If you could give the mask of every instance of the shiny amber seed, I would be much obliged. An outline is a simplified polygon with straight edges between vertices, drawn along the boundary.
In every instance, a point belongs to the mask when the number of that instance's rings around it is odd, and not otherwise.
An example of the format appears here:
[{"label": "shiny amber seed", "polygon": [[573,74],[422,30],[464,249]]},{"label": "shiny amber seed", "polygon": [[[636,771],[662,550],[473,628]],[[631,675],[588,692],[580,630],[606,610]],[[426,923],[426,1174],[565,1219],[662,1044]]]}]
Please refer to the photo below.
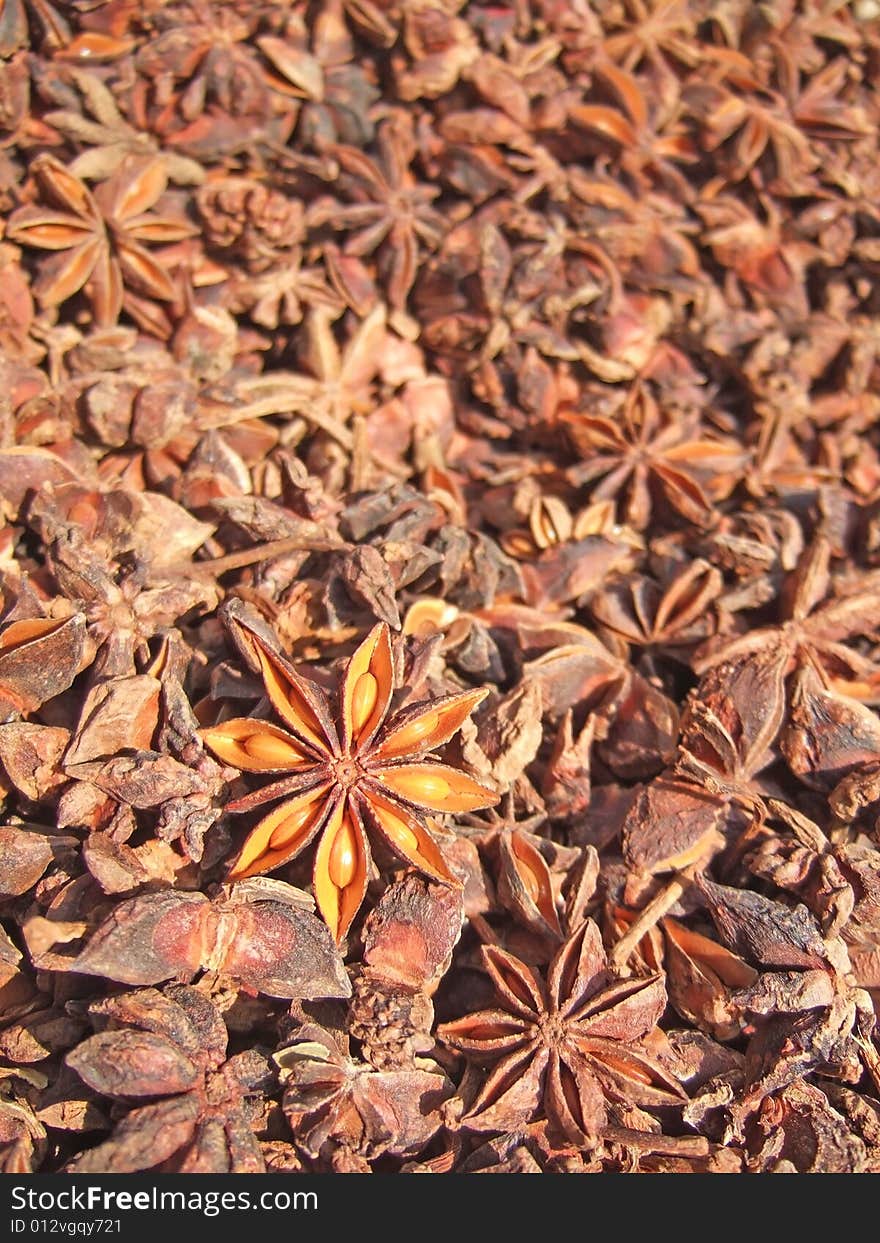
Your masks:
[{"label": "shiny amber seed", "polygon": [[339,889],[345,889],[354,879],[357,869],[357,833],[346,816],[339,828],[329,854],[328,865],[328,874],[333,884]]},{"label": "shiny amber seed", "polygon": [[410,852],[418,852],[420,844],[416,835],[402,817],[393,812],[387,804],[383,804],[379,818],[383,829],[396,846],[406,854]]},{"label": "shiny amber seed", "polygon": [[451,791],[448,783],[441,774],[425,773],[424,768],[414,773],[408,772],[405,768],[394,772],[392,782],[394,789],[406,797],[412,799],[417,802],[423,799],[429,799],[433,802],[448,798]]},{"label": "shiny amber seed", "polygon": [[268,765],[277,767],[303,760],[303,754],[289,742],[274,735],[257,733],[244,741],[242,745],[245,752],[253,758],[264,762]]},{"label": "shiny amber seed", "polygon": [[520,859],[519,876],[529,897],[537,906],[541,897],[541,888],[537,878],[531,869]]},{"label": "shiny amber seed", "polygon": [[379,695],[379,687],[377,679],[371,672],[367,671],[358,678],[353,691],[351,708],[354,733],[358,735],[370,719],[377,703]]},{"label": "shiny amber seed", "polygon": [[267,845],[267,849],[274,850],[280,849],[290,843],[315,816],[317,810],[313,802],[293,812],[280,823],[273,832]]},{"label": "shiny amber seed", "polygon": [[385,754],[392,755],[403,755],[418,749],[422,742],[438,728],[440,721],[438,712],[430,712],[423,716],[418,718],[394,733],[393,738],[393,744],[386,749]]}]

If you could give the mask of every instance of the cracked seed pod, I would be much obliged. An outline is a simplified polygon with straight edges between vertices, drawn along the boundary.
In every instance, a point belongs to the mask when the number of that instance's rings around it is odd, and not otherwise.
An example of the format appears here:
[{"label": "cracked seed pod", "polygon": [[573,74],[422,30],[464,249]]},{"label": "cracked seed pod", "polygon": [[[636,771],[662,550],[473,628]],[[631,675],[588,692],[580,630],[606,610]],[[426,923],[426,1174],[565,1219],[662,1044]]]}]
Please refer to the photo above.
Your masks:
[{"label": "cracked seed pod", "polygon": [[198,207],[203,219],[207,244],[219,250],[229,251],[231,255],[244,261],[250,271],[256,273],[267,270],[303,239],[302,207],[300,203],[250,179],[233,177],[204,185],[197,194]]},{"label": "cracked seed pod", "polygon": [[431,1032],[434,1019],[433,1003],[425,994],[384,980],[369,971],[355,979],[349,1013],[350,1035],[359,1041],[364,1059],[378,1070],[392,1070],[414,1065],[416,1057],[431,1052],[434,1042]]}]

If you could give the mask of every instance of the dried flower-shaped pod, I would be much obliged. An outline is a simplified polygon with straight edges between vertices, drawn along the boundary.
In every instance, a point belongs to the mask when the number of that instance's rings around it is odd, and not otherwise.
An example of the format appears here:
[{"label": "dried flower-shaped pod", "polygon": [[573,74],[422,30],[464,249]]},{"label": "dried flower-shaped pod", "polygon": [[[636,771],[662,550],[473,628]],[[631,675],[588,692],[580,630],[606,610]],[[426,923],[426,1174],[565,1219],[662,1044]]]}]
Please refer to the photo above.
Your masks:
[{"label": "dried flower-shaped pod", "polygon": [[622,518],[639,531],[645,531],[657,496],[686,521],[703,528],[713,525],[714,516],[709,498],[727,495],[734,487],[745,457],[740,446],[732,440],[700,438],[696,420],[665,415],[645,386],[637,384],[618,420],[578,412],[566,413],[562,419],[575,447],[583,461],[570,469],[569,476],[573,484],[591,484],[593,500],[622,499]]},{"label": "dried flower-shaped pod", "polygon": [[699,559],[685,566],[663,587],[652,579],[639,575],[630,577],[608,584],[590,604],[594,616],[607,630],[633,644],[642,646],[655,645],[666,648],[693,643],[705,639],[713,630],[713,619],[709,609],[712,602],[720,594],[723,583],[720,571]]},{"label": "dried flower-shaped pod", "polygon": [[[272,1170],[570,1172],[880,1171],[880,1063],[873,1011],[880,996],[880,138],[880,0],[572,0],[319,0],[0,0],[0,501],[0,1166],[52,1172],[75,1158],[130,1169],[158,1143],[161,1170],[255,1168],[254,1133]],[[251,1073],[244,1063],[225,1081],[220,1013],[235,1049],[257,1054],[288,1008],[288,1129],[278,1085]],[[696,1095],[691,1107],[641,1102],[679,1082]],[[119,1096],[166,1069],[171,1095]],[[78,1045],[104,1095],[62,1059]],[[584,921],[599,916],[607,960],[592,954]],[[171,982],[188,982],[217,1009],[199,1012]],[[320,908],[285,883],[312,877]],[[510,793],[499,813],[479,809],[492,790]],[[579,982],[581,949],[598,974]]]},{"label": "dried flower-shaped pod", "polygon": [[282,1105],[299,1148],[309,1157],[336,1162],[350,1154],[370,1161],[386,1153],[409,1156],[417,1155],[430,1141],[442,1124],[441,1107],[452,1093],[452,1084],[438,1069],[406,1069],[379,1071],[350,1057],[336,1038],[328,1031],[310,1023],[299,1029],[293,1042],[276,1053],[273,1059],[285,1088]]},{"label": "dried flower-shaped pod", "polygon": [[353,205],[336,204],[334,223],[355,228],[345,248],[350,255],[362,256],[380,249],[382,273],[387,273],[386,284],[388,302],[395,309],[403,308],[418,271],[419,242],[432,248],[442,236],[442,216],[430,205],[440,192],[437,186],[417,182],[410,171],[406,151],[414,141],[411,131],[408,135],[409,117],[398,111],[393,117],[380,123],[377,134],[378,158],[374,161],[358,148],[333,144],[328,150],[342,168],[341,185],[352,190]]},{"label": "dried flower-shaped pod", "polygon": [[830,567],[832,548],[827,538],[818,536],[803,554],[781,593],[780,624],[753,629],[746,634],[708,642],[697,654],[693,668],[700,674],[721,663],[728,665],[746,663],[758,669],[765,665],[780,666],[785,674],[807,666],[816,670],[826,687],[871,703],[877,699],[879,673],[875,662],[844,641],[872,631],[880,602],[880,588],[870,579],[862,591],[827,598],[832,582]]},{"label": "dried flower-shaped pod", "polygon": [[[71,965],[78,972],[107,977],[127,984],[154,984],[171,978],[190,979],[202,970],[212,970],[271,996],[289,997],[349,996],[350,986],[338,953],[321,922],[305,908],[289,901],[249,900],[246,890],[238,899],[234,888],[228,901],[211,901],[202,894],[171,891],[150,893],[118,903]],[[311,905],[306,895],[301,895],[305,906]]]},{"label": "dried flower-shaped pod", "polygon": [[8,235],[24,245],[61,252],[44,266],[35,292],[43,305],[57,306],[85,287],[91,301],[96,322],[102,326],[115,324],[122,309],[126,287],[155,300],[172,301],[176,293],[168,273],[146,247],[145,242],[175,242],[191,236],[195,230],[187,220],[150,213],[166,189],[167,173],[161,159],[136,159],[102,184],[94,195],[82,180],[51,155],[39,155],[32,168],[38,185],[51,206],[23,206],[9,218]]},{"label": "dried flower-shaped pod", "polygon": [[389,628],[377,625],[351,657],[340,691],[339,726],[332,717],[328,697],[316,684],[298,675],[260,636],[233,618],[232,625],[258,662],[269,699],[286,728],[255,719],[237,718],[201,732],[204,742],[221,760],[249,773],[287,774],[274,784],[232,805],[231,810],[247,810],[272,798],[284,800],[253,829],[228,873],[233,881],[275,869],[301,853],[316,837],[320,839],[313,873],[317,904],[337,941],[344,937],[364,898],[369,866],[368,828],[376,832],[392,850],[433,879],[456,883],[427,827],[425,812],[466,812],[498,801],[494,792],[459,770],[427,758],[427,752],[452,738],[486,693],[474,690],[410,708],[386,721],[394,682]]},{"label": "dried flower-shaped pod", "polygon": [[772,1117],[778,1094],[815,1072],[851,1083],[858,1082],[863,1072],[862,1049],[872,1047],[871,1036],[876,1018],[867,998],[856,991],[847,995],[838,991],[827,1004],[819,1004],[795,1016],[771,1013],[757,1028],[747,1048],[742,1075],[728,1083],[724,1108],[726,1123],[724,1135],[726,1141],[741,1142],[751,1134],[754,1123],[763,1115]]},{"label": "dried flower-shaped pod", "polygon": [[483,959],[500,1001],[500,1008],[472,1014],[437,1028],[440,1038],[477,1061],[496,1059],[496,1063],[464,1119],[471,1130],[505,1131],[519,1127],[543,1115],[562,1136],[576,1145],[595,1144],[616,1104],[626,1103],[650,1107],[681,1104],[685,1097],[678,1084],[636,1043],[652,1029],[667,1003],[662,976],[615,981],[608,974],[599,928],[589,919],[562,944],[549,966],[545,984],[529,966],[496,947],[483,947]]},{"label": "dried flower-shaped pod", "polygon": [[112,1020],[113,1027],[87,1039],[67,1056],[66,1062],[93,1090],[115,1099],[152,1101],[127,1113],[108,1140],[78,1157],[67,1167],[70,1173],[126,1173],[155,1168],[183,1173],[264,1172],[263,1159],[248,1116],[247,1097],[272,1078],[268,1061],[253,1050],[226,1059],[227,1034],[222,1019],[207,998],[193,988],[171,986],[164,995],[149,988],[93,1004],[90,1013]]}]

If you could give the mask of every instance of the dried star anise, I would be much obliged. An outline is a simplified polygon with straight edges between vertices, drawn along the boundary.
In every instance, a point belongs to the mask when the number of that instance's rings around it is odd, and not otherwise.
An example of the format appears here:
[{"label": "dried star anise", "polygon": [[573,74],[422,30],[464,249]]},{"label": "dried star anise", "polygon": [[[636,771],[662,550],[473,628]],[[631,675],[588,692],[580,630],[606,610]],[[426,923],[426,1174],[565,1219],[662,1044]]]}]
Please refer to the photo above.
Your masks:
[{"label": "dried star anise", "polygon": [[263,1158],[248,1116],[247,1097],[272,1080],[268,1060],[253,1049],[226,1058],[227,1033],[222,1018],[210,1001],[193,987],[169,987],[165,996],[153,989],[134,991],[91,1005],[90,1013],[110,1020],[115,1027],[88,1038],[68,1055],[67,1062],[91,1088],[112,1098],[151,1101],[127,1113],[108,1140],[77,1158],[68,1169],[81,1173],[126,1173],[159,1167],[181,1173],[263,1172]]},{"label": "dried star anise", "polygon": [[744,456],[739,446],[729,440],[701,438],[699,422],[692,415],[677,411],[675,418],[663,413],[651,393],[642,385],[635,386],[618,420],[577,412],[567,413],[562,418],[582,461],[571,468],[569,474],[573,484],[591,484],[593,499],[623,498],[623,518],[641,531],[648,525],[656,497],[662,497],[669,507],[688,521],[699,526],[711,526],[716,519],[709,497],[722,498],[733,487]]},{"label": "dried star anise", "polygon": [[221,1170],[530,1173],[880,1171],[880,173],[880,0],[0,0],[0,1171]]},{"label": "dried star anise", "polygon": [[834,585],[830,567],[832,552],[829,539],[819,536],[804,553],[782,594],[784,617],[777,625],[752,628],[745,634],[709,641],[697,654],[692,667],[701,675],[721,663],[736,664],[747,663],[757,669],[775,668],[787,674],[793,670],[808,668],[815,671],[823,686],[856,699],[876,701],[879,676],[875,661],[861,653],[845,641],[869,633],[875,625],[880,592],[872,578],[865,576],[858,591],[828,595]]},{"label": "dried star anise", "polygon": [[314,886],[318,907],[338,942],[344,937],[364,899],[370,859],[366,828],[376,831],[392,850],[431,878],[456,883],[426,823],[425,812],[468,812],[498,801],[493,791],[459,770],[427,758],[427,753],[452,738],[486,694],[480,690],[455,694],[432,703],[413,706],[386,722],[394,684],[390,631],[384,623],[375,627],[351,657],[340,691],[339,728],[334,720],[328,696],[314,683],[301,676],[260,638],[238,623],[237,629],[259,666],[268,697],[287,729],[253,718],[236,718],[202,731],[202,738],[220,759],[248,773],[287,773],[281,780],[233,804],[229,810],[246,810],[278,797],[285,800],[253,828],[231,868],[228,878],[235,880],[276,869],[299,854],[320,834],[314,869]]},{"label": "dried star anise", "polygon": [[282,1107],[294,1131],[298,1146],[308,1157],[329,1159],[338,1171],[370,1172],[364,1162],[388,1152],[413,1155],[423,1149],[442,1124],[441,1106],[451,1093],[452,1085],[437,1065],[425,1058],[420,1067],[380,1070],[350,1055],[345,1038],[314,1024],[306,1024],[298,1030],[292,1043],[280,1049],[273,1058],[285,1088]]},{"label": "dried star anise", "polygon": [[430,206],[438,192],[436,187],[417,183],[408,168],[407,158],[413,139],[399,119],[386,121],[378,131],[379,161],[373,161],[356,148],[337,146],[330,149],[344,171],[341,183],[355,201],[350,205],[334,203],[330,218],[337,227],[357,229],[346,244],[346,254],[361,256],[381,248],[381,267],[387,271],[388,298],[393,308],[403,307],[417,274],[419,242],[429,247],[437,246],[442,230],[442,217]]},{"label": "dried star anise", "polygon": [[664,983],[660,974],[615,981],[610,977],[598,927],[589,919],[559,948],[548,969],[546,985],[527,964],[495,946],[482,947],[484,962],[502,1006],[498,1009],[478,1012],[439,1027],[438,1036],[476,1061],[500,1058],[465,1116],[464,1125],[479,1131],[507,1131],[543,1115],[564,1138],[578,1145],[595,1143],[611,1115],[638,1107],[679,1105],[685,1098],[679,1086],[637,1042],[653,1028],[667,1004]]},{"label": "dried star anise", "polygon": [[171,243],[191,236],[196,231],[187,221],[150,212],[166,189],[167,173],[162,160],[136,160],[102,184],[93,195],[83,181],[52,156],[42,154],[34,163],[34,173],[41,189],[57,210],[26,205],[10,217],[6,234],[24,245],[61,252],[58,260],[49,260],[42,271],[35,290],[43,305],[58,306],[85,286],[99,327],[115,324],[124,305],[126,285],[149,298],[171,301],[176,293],[166,269],[146,250],[145,242]]}]

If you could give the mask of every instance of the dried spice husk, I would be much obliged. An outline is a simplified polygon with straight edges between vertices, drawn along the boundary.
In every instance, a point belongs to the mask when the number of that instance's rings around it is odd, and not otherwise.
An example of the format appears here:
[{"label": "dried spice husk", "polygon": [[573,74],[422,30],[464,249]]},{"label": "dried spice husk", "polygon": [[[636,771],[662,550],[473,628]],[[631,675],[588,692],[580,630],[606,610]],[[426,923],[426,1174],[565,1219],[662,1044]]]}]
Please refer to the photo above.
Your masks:
[{"label": "dried spice husk", "polygon": [[500,1003],[499,1008],[474,1014],[441,1026],[437,1033],[448,1044],[479,1060],[496,1063],[463,1119],[465,1125],[478,1131],[503,1131],[523,1125],[543,1115],[555,1131],[577,1146],[595,1144],[618,1104],[626,1100],[634,1106],[675,1105],[685,1098],[679,1087],[636,1043],[651,1030],[667,1003],[661,975],[628,981],[613,981],[606,972],[606,959],[597,925],[588,920],[561,945],[547,969],[546,986],[527,965],[500,949],[487,946],[482,954]]},{"label": "dried spice husk", "polygon": [[72,970],[132,984],[154,984],[170,978],[190,978],[207,969],[273,996],[347,996],[351,990],[340,959],[323,926],[310,911],[311,900],[293,890],[293,900],[275,901],[272,893],[250,892],[243,886],[235,886],[227,898],[212,902],[202,894],[171,891],[149,893],[121,902],[93,934],[87,946],[70,964]]},{"label": "dried spice husk", "polygon": [[298,1030],[292,1043],[280,1049],[273,1057],[285,1088],[282,1104],[299,1148],[310,1158],[330,1162],[336,1169],[363,1168],[354,1162],[368,1162],[388,1153],[410,1156],[420,1153],[443,1123],[442,1104],[452,1094],[452,1085],[438,1067],[429,1062],[422,1068],[379,1070],[353,1059],[331,1032],[308,1023]]}]

